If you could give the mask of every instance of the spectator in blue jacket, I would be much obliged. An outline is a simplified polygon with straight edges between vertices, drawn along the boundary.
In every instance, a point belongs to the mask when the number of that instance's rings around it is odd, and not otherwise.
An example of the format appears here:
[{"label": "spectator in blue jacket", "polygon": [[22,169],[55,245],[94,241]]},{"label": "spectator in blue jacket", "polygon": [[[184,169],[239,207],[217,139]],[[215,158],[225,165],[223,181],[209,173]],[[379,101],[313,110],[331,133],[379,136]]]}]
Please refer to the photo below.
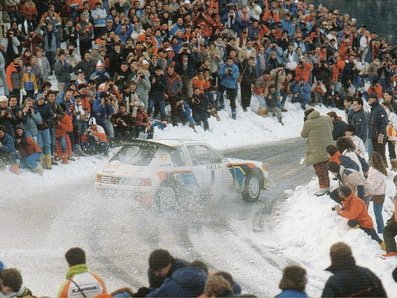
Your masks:
[{"label": "spectator in blue jacket", "polygon": [[93,114],[95,118],[98,125],[102,126],[105,130],[107,136],[110,140],[114,138],[114,132],[113,125],[110,119],[115,112],[115,111],[110,101],[115,100],[111,94],[107,92],[102,92],[99,97],[94,101],[93,106]]},{"label": "spectator in blue jacket", "polygon": [[0,168],[4,167],[9,164],[11,165],[15,165],[18,157],[14,143],[14,140],[12,136],[7,133],[6,132],[6,128],[2,125],[0,125]]},{"label": "spectator in blue jacket", "polygon": [[289,297],[293,297],[297,298],[304,297],[308,297],[305,291],[305,289],[307,282],[306,270],[298,265],[292,265],[284,268],[282,278],[279,284],[279,288],[283,291],[281,293],[275,296],[276,298]]},{"label": "spectator in blue jacket", "polygon": [[168,278],[162,283],[161,287],[158,288],[149,293],[146,297],[197,297],[204,293],[204,289],[207,278],[207,273],[203,269],[193,266],[189,266],[178,269]]},{"label": "spectator in blue jacket", "polygon": [[305,82],[303,78],[299,81],[299,83],[294,86],[293,90],[292,90],[294,95],[292,99],[291,98],[291,102],[297,102],[301,103],[301,106],[304,111],[306,109],[306,105],[310,102],[311,98],[310,84],[307,82]]},{"label": "spectator in blue jacket", "polygon": [[[238,65],[234,64],[233,60],[230,56],[226,61],[226,63],[222,64],[218,72],[218,75],[221,81],[221,85],[225,88],[227,97],[230,101],[230,105],[232,113],[232,118],[236,120],[236,106],[237,88],[238,88],[237,84],[237,80],[239,76],[239,70]],[[223,107],[225,103],[221,102],[221,107]]]},{"label": "spectator in blue jacket", "polygon": [[182,259],[174,258],[167,250],[161,249],[156,250],[152,251],[149,257],[149,271],[148,269],[149,286],[151,290],[161,287],[166,278],[171,277],[173,273],[177,270],[181,268],[188,267],[190,263]]}]

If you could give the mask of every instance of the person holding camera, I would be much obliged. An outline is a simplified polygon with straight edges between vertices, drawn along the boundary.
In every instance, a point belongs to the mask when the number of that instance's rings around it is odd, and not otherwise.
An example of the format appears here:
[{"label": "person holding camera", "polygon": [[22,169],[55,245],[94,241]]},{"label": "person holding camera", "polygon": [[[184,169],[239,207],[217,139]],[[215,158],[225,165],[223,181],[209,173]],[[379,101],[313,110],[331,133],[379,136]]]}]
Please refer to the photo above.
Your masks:
[{"label": "person holding camera", "polygon": [[[127,112],[127,108],[125,104],[120,104],[119,106],[119,110],[116,114],[112,115],[111,120],[114,123],[115,137],[124,140],[130,140],[133,136],[132,132],[134,127],[134,118],[136,117],[137,111],[136,111],[134,116]],[[136,105],[136,109],[138,109],[139,103]]]},{"label": "person holding camera", "polygon": [[95,119],[99,126],[103,127],[106,132],[106,134],[111,141],[114,137],[114,130],[112,122],[110,121],[111,117],[115,112],[115,111],[111,102],[115,100],[112,96],[112,94],[106,92],[102,92],[99,97],[94,101],[93,106],[93,115]]},{"label": "person holding camera", "polygon": [[155,68],[155,73],[150,79],[151,83],[151,87],[149,97],[149,101],[148,114],[151,115],[154,107],[157,106],[160,111],[162,121],[168,118],[167,114],[165,110],[165,95],[167,84],[167,82],[162,69],[160,65]]},{"label": "person holding camera", "polygon": [[[232,119],[236,120],[236,104],[237,90],[238,86],[237,84],[237,80],[240,74],[238,66],[234,63],[232,58],[230,56],[226,61],[226,63],[222,64],[218,72],[218,75],[221,81],[221,85],[223,86],[226,91],[227,98],[230,100],[230,104],[232,115]],[[223,103],[220,104],[223,105]]]},{"label": "person holding camera", "polygon": [[83,133],[82,138],[82,145],[81,143],[82,148],[85,153],[94,155],[99,153],[103,153],[106,157],[108,155],[109,147],[109,142],[103,127],[97,124],[95,118],[90,118],[89,123],[89,128]]},{"label": "person holding camera", "polygon": [[299,83],[295,84],[293,88],[292,87],[293,96],[291,99],[291,103],[297,102],[301,104],[301,107],[304,111],[311,99],[311,87],[309,83],[304,80],[304,78],[299,79]]},{"label": "person holding camera", "polygon": [[201,125],[201,122],[203,122],[204,128],[204,130],[209,130],[209,126],[208,121],[209,115],[208,111],[209,107],[209,100],[207,96],[205,95],[201,89],[196,87],[194,90],[192,98],[190,99],[192,111],[192,115],[194,120],[196,124]]},{"label": "person holding camera", "polygon": [[348,185],[341,185],[337,190],[337,194],[341,201],[342,207],[339,205],[337,205],[332,209],[340,216],[348,219],[348,225],[353,228],[357,227],[361,229],[381,246],[381,248],[385,250],[385,244],[379,236],[374,228],[374,225],[372,219],[369,214],[366,206],[362,199],[355,195],[352,190]]},{"label": "person holding camera", "polygon": [[13,114],[11,109],[8,105],[9,101],[7,97],[3,95],[4,96],[0,96],[0,125],[3,125],[6,129],[7,133],[12,136],[14,136],[13,120],[14,121],[15,120],[15,116]]},{"label": "person holding camera", "polygon": [[26,132],[28,132],[37,143],[38,127],[36,126],[43,122],[40,114],[37,109],[34,108],[34,102],[32,98],[28,97],[25,101],[22,110],[21,120]]}]

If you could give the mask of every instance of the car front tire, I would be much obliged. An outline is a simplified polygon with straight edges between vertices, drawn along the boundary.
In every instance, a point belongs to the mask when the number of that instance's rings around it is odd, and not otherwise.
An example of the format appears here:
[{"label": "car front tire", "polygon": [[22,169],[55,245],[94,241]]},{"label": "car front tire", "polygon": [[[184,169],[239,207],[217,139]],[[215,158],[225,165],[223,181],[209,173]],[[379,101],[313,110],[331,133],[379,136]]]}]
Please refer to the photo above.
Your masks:
[{"label": "car front tire", "polygon": [[244,189],[242,193],[242,197],[244,201],[251,202],[256,202],[258,199],[260,195],[260,191],[261,189],[260,184],[260,180],[258,176],[252,173],[246,177],[246,179]]}]

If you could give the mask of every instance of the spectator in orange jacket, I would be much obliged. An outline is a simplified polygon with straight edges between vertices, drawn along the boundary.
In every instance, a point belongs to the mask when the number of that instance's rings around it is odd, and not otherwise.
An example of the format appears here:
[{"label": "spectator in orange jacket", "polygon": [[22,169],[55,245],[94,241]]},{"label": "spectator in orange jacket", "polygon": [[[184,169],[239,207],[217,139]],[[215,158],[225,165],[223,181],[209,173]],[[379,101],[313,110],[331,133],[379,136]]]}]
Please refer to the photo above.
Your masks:
[{"label": "spectator in orange jacket", "polygon": [[344,185],[337,188],[338,195],[341,200],[343,208],[337,204],[334,208],[338,215],[348,219],[348,225],[351,227],[355,227],[358,225],[360,229],[361,229],[374,240],[378,242],[383,250],[385,249],[385,245],[383,241],[382,241],[374,228],[374,225],[372,219],[368,213],[368,211],[364,201],[358,197],[354,194],[349,186]]},{"label": "spectator in orange jacket", "polygon": [[[72,132],[73,130],[72,116],[67,114],[66,112],[67,106],[63,103],[61,104],[60,104],[64,113],[63,114],[57,122],[57,124],[55,134],[57,142],[58,143],[60,144],[61,153],[60,154],[62,159],[62,163],[67,164],[68,162],[69,154],[71,153],[70,146],[71,148],[71,143],[69,138],[68,133]],[[68,149],[69,146],[69,151]]]},{"label": "spectator in orange jacket", "polygon": [[193,89],[199,88],[200,89],[202,93],[206,93],[208,88],[210,87],[210,81],[205,78],[203,69],[199,69],[197,76],[193,77],[192,81],[193,87]]},{"label": "spectator in orange jacket", "polygon": [[295,70],[295,81],[299,82],[302,78],[305,82],[309,82],[310,77],[313,66],[312,64],[304,61],[304,59],[301,59],[298,65]]}]

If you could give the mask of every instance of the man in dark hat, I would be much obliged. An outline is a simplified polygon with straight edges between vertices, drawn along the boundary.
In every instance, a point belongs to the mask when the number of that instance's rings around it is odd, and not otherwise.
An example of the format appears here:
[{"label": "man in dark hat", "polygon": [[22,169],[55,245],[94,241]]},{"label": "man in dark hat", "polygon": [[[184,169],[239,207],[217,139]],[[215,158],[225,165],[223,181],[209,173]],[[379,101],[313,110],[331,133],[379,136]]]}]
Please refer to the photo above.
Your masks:
[{"label": "man in dark hat", "polygon": [[381,281],[373,272],[366,268],[357,266],[351,250],[350,246],[342,242],[338,242],[331,246],[330,250],[331,264],[326,270],[334,274],[327,280],[321,297],[388,297],[384,289]]}]

